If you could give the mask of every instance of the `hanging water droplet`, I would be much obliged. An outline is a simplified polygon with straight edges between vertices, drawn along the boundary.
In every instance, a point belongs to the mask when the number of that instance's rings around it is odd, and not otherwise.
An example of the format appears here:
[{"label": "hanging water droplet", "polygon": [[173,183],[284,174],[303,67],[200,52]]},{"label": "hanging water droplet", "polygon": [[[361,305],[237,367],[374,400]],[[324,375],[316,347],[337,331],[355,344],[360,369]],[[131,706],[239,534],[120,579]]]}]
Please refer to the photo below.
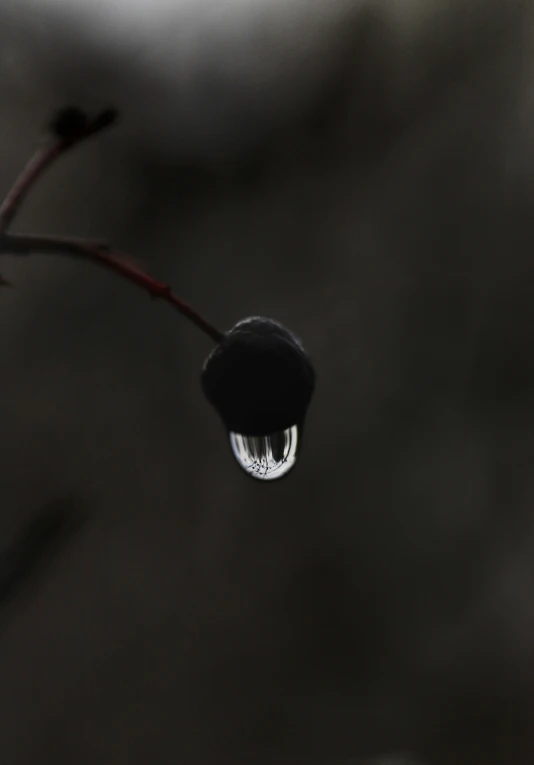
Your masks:
[{"label": "hanging water droplet", "polygon": [[278,322],[262,317],[250,317],[239,322],[224,336],[205,361],[201,378],[204,393],[223,420],[236,460],[247,474],[259,480],[274,480],[288,474],[296,463],[301,444],[306,413],[314,391],[315,373],[308,355],[295,335]]},{"label": "hanging water droplet", "polygon": [[230,432],[230,443],[235,457],[240,466],[252,477],[261,480],[272,480],[280,478],[290,472],[297,460],[298,455],[299,437],[298,427],[295,425],[282,431],[267,436],[249,436]]}]

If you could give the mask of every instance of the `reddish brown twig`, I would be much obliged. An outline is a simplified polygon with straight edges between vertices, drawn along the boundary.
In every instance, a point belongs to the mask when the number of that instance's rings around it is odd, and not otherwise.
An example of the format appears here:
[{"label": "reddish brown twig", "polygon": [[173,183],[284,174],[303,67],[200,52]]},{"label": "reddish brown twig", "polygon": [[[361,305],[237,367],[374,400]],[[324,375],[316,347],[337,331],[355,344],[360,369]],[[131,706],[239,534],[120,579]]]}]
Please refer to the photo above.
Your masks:
[{"label": "reddish brown twig", "polygon": [[88,241],[47,236],[27,235],[5,235],[2,241],[2,251],[16,255],[43,254],[54,254],[72,256],[84,259],[94,263],[123,277],[145,291],[153,298],[159,298],[169,303],[178,311],[187,318],[216,342],[222,340],[223,334],[208,322],[193,309],[173,293],[170,286],[156,280],[134,264],[125,256],[119,253],[111,251],[105,243],[92,243]]},{"label": "reddish brown twig", "polygon": [[[50,127],[55,136],[53,142],[38,151],[26,166],[0,207],[0,254],[29,255],[34,253],[67,255],[87,260],[116,273],[141,288],[152,297],[164,300],[170,304],[216,342],[223,338],[223,334],[204,319],[195,311],[172,292],[170,286],[154,279],[130,261],[127,257],[112,251],[105,242],[92,242],[88,240],[37,235],[9,234],[8,230],[25,198],[46,169],[69,149],[112,124],[116,116],[114,110],[105,110],[91,120],[77,108],[67,108],[58,113]],[[0,276],[0,285],[9,283]]]},{"label": "reddish brown twig", "polygon": [[116,119],[117,115],[115,111],[111,109],[104,110],[91,119],[80,110],[74,107],[67,107],[56,114],[49,127],[53,137],[52,142],[38,149],[34,156],[30,159],[4,200],[0,208],[0,237],[7,232],[9,227],[17,213],[26,196],[49,166],[64,153],[77,144],[109,127]]},{"label": "reddish brown twig", "polygon": [[64,150],[63,140],[56,140],[53,144],[40,148],[25,167],[0,206],[0,237],[5,234],[28,193],[42,174]]}]

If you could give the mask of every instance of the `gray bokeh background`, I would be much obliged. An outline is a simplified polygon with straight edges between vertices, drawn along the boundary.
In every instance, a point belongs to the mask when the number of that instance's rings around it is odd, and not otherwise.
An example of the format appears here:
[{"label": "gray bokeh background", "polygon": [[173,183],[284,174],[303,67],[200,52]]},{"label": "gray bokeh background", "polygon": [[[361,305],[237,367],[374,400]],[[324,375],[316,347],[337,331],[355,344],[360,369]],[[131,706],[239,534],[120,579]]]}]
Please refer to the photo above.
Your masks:
[{"label": "gray bokeh background", "polygon": [[95,109],[113,102],[123,115],[116,129],[71,154],[42,181],[17,220],[17,230],[109,238],[223,329],[251,313],[280,319],[303,338],[319,376],[300,465],[287,480],[267,486],[247,480],[232,460],[223,429],[201,394],[198,376],[210,342],[173,311],[90,266],[53,259],[4,260],[1,272],[17,285],[0,293],[2,380],[0,455],[0,540],[6,549],[28,519],[57,498],[84,509],[85,523],[55,557],[0,607],[0,757],[3,764],[355,765],[406,751],[429,765],[530,763],[534,754],[531,718],[534,703],[533,496],[534,286],[532,8],[526,2],[370,2],[212,3],[123,3],[19,1],[0,6],[0,182],[5,191],[32,149],[50,112],[67,102]]}]

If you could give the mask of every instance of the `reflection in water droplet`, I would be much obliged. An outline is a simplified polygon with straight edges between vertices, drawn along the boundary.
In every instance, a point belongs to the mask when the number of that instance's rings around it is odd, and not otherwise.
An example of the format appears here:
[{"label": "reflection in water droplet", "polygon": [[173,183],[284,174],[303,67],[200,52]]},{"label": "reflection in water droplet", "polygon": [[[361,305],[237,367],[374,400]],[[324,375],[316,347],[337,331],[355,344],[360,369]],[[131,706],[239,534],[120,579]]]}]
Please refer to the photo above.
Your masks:
[{"label": "reflection in water droplet", "polygon": [[262,480],[272,480],[280,478],[288,473],[294,466],[297,460],[298,442],[298,427],[294,425],[286,430],[265,436],[248,436],[230,432],[230,442],[235,458],[243,469],[252,477]]}]

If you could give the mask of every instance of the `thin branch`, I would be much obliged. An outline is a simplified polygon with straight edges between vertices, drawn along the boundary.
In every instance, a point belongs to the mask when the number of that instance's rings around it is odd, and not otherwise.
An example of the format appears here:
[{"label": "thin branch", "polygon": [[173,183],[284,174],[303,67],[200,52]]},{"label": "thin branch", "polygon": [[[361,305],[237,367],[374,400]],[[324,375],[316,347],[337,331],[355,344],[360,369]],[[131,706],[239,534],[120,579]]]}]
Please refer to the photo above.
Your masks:
[{"label": "thin branch", "polygon": [[173,293],[170,286],[153,278],[135,265],[124,255],[111,251],[105,243],[93,243],[78,239],[32,235],[14,235],[5,235],[0,241],[0,254],[26,255],[35,254],[57,254],[80,258],[94,263],[121,276],[141,288],[153,298],[165,301],[187,318],[217,343],[222,340],[223,334]]},{"label": "thin branch", "polygon": [[52,143],[40,148],[27,164],[14,184],[0,207],[0,237],[7,232],[27,195],[48,167],[63,154],[76,145],[90,137],[95,135],[113,124],[117,117],[116,111],[112,109],[107,109],[99,113],[92,119],[75,107],[67,107],[57,113],[49,126],[50,131],[54,137]]},{"label": "thin branch", "polygon": [[50,145],[39,149],[25,167],[0,206],[0,237],[5,234],[15,217],[28,193],[47,168],[62,154],[65,149],[64,141],[60,139]]},{"label": "thin branch", "polygon": [[[127,257],[112,251],[105,242],[96,242],[80,239],[49,236],[8,234],[8,230],[27,195],[48,167],[68,150],[111,125],[117,117],[114,109],[104,110],[91,119],[79,109],[69,107],[58,112],[49,127],[54,137],[51,143],[38,151],[25,167],[0,207],[0,254],[29,255],[34,253],[67,255],[85,259],[119,275],[141,288],[152,297],[163,299],[218,343],[224,335],[172,292],[170,286],[154,279],[134,264]],[[0,286],[10,284],[0,276]]]}]

